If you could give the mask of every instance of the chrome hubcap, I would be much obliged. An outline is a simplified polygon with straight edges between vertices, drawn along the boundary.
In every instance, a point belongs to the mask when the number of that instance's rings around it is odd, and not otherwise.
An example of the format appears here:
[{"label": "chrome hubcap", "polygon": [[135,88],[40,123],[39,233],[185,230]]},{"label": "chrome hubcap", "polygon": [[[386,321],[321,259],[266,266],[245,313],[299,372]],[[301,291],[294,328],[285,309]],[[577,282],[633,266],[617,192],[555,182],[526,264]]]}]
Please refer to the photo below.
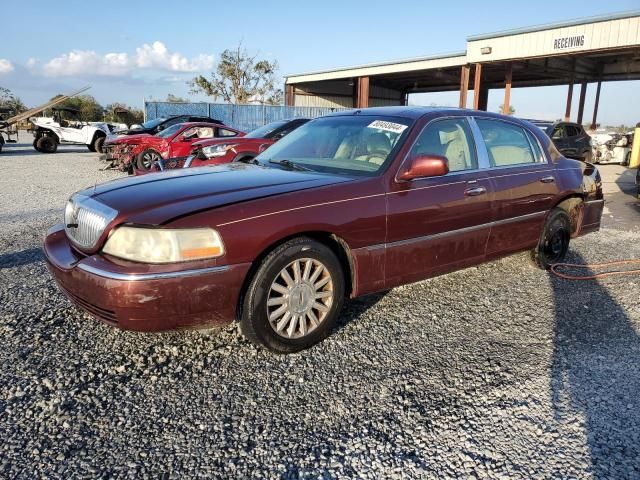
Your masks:
[{"label": "chrome hubcap", "polygon": [[314,331],[325,319],[332,305],[334,294],[332,278],[327,268],[317,260],[309,258],[303,258],[292,262],[280,271],[271,285],[267,300],[267,313],[270,324],[277,334],[286,338],[300,338]]}]

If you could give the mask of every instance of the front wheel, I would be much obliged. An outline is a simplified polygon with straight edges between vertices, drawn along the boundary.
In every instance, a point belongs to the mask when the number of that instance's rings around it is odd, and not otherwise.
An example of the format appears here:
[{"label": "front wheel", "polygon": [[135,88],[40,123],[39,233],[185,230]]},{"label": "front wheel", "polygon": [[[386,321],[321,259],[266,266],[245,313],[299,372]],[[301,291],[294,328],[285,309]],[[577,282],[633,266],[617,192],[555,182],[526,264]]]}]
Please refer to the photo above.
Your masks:
[{"label": "front wheel", "polygon": [[327,336],[334,326],[340,312],[344,298],[344,273],[339,260],[330,248],[323,244],[306,237],[301,237],[289,241],[281,245],[265,257],[253,277],[244,299],[240,321],[240,328],[245,337],[252,342],[278,353],[289,353],[299,351],[314,345]]},{"label": "front wheel", "polygon": [[139,170],[149,171],[156,161],[158,161],[162,158],[159,153],[152,149],[147,149],[142,152],[137,156],[136,161],[136,165]]},{"label": "front wheel", "polygon": [[49,136],[43,136],[38,139],[36,144],[36,148],[39,152],[46,153],[54,153],[57,151],[58,145],[57,141],[53,138]]},{"label": "front wheel", "polygon": [[548,270],[553,264],[562,262],[564,259],[568,250],[571,234],[571,221],[569,216],[566,211],[559,208],[556,208],[551,211],[546,221],[537,246],[531,253],[532,259],[536,266],[542,269]]}]

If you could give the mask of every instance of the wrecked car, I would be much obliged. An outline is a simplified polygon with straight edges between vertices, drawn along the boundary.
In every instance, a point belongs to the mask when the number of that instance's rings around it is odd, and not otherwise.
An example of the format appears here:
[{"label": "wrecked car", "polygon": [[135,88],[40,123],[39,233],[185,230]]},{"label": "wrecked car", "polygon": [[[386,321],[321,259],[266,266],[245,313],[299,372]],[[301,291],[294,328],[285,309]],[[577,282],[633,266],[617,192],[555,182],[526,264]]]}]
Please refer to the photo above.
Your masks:
[{"label": "wrecked car", "polygon": [[200,140],[221,137],[230,138],[243,136],[244,132],[222,125],[200,122],[189,122],[176,124],[162,130],[155,135],[142,134],[138,135],[130,135],[108,138],[104,145],[105,160],[112,163],[113,167],[133,173],[134,169],[148,171],[154,163],[162,159],[187,156],[191,151],[193,143]]},{"label": "wrecked car", "polygon": [[162,170],[181,167],[186,168],[198,166],[211,165],[233,162],[249,162],[259,154],[297,128],[310,120],[303,118],[275,121],[258,128],[241,137],[229,137],[204,140],[194,143],[190,156],[186,158],[178,158],[165,161],[158,161],[152,170]]},{"label": "wrecked car", "polygon": [[127,330],[156,331],[227,324],[237,320],[246,339],[277,352],[295,352],[319,342],[333,330],[345,300],[446,273],[521,251],[530,251],[533,262],[543,269],[565,258],[572,237],[599,230],[603,205],[602,182],[595,166],[563,157],[545,134],[528,122],[482,111],[412,107],[385,107],[340,112],[309,121],[256,157],[253,162],[184,169],[113,181],[75,193],[67,203],[63,222],[49,230],[44,243],[45,260],[62,291],[79,307],[108,324]]}]

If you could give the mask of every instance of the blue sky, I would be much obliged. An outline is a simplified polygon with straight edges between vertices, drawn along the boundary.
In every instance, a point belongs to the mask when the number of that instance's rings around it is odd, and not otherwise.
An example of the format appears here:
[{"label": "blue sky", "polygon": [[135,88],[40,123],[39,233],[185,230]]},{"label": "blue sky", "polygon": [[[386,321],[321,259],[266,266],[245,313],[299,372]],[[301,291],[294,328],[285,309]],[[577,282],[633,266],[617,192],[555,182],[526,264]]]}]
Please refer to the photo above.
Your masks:
[{"label": "blue sky", "polygon": [[[89,92],[103,104],[118,101],[141,106],[143,98],[164,99],[168,93],[188,97],[187,81],[195,75],[210,71],[221,51],[236,46],[240,40],[247,49],[279,62],[281,75],[342,66],[464,50],[466,37],[475,34],[640,8],[638,0],[594,3],[574,0],[525,2],[463,1],[450,2],[353,0],[297,1],[247,1],[242,2],[204,1],[127,1],[112,0],[108,2],[66,1],[51,9],[51,1],[30,0],[11,4],[11,14],[3,19],[0,49],[0,85],[11,89],[29,105],[41,103],[58,93],[88,84],[94,86]],[[640,121],[640,82],[612,82],[602,86],[599,121],[608,124],[634,124]],[[565,86],[513,90],[512,103],[520,117],[557,118],[563,114],[566,91]],[[457,92],[412,96],[412,103],[457,105]],[[489,109],[496,110],[501,102],[502,91],[490,92]],[[592,84],[587,94],[586,117],[590,118],[596,88]],[[196,101],[205,98],[188,96]]]}]

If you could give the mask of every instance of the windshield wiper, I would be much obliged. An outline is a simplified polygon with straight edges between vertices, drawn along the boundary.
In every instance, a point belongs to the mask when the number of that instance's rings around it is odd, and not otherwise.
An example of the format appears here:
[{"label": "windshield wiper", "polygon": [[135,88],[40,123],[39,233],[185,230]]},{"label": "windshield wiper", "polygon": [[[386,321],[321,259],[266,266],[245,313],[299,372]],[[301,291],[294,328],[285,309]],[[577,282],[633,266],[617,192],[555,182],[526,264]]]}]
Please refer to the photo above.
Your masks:
[{"label": "windshield wiper", "polygon": [[304,167],[289,160],[285,159],[281,160],[269,160],[269,163],[281,165],[291,170],[304,171],[312,171],[312,169],[305,167]]}]

